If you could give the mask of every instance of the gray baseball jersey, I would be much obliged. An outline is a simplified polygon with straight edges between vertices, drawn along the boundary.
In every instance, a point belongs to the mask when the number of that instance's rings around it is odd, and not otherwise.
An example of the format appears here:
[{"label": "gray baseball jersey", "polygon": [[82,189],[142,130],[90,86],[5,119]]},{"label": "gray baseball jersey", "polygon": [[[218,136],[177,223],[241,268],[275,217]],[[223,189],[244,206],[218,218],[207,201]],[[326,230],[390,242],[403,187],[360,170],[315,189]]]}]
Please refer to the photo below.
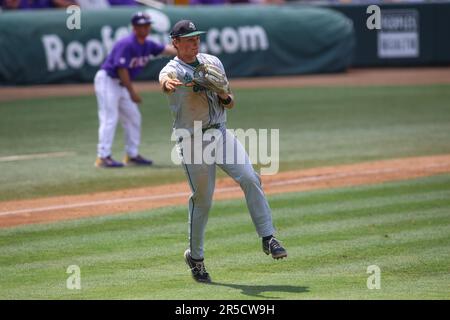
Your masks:
[{"label": "gray baseball jersey", "polygon": [[[215,93],[197,86],[191,87],[180,86],[174,93],[169,95],[169,104],[174,120],[173,125],[174,129],[187,129],[193,134],[194,121],[202,121],[203,129],[214,124],[226,123],[226,112],[224,108],[219,102]],[[160,81],[166,77],[176,78],[185,84],[191,83],[192,81],[195,68],[176,57],[169,62],[160,72],[159,77]],[[217,57],[207,54],[199,53],[196,58],[200,64],[205,63],[213,64],[225,72],[222,63]],[[204,91],[206,94],[198,94],[199,91]]]}]

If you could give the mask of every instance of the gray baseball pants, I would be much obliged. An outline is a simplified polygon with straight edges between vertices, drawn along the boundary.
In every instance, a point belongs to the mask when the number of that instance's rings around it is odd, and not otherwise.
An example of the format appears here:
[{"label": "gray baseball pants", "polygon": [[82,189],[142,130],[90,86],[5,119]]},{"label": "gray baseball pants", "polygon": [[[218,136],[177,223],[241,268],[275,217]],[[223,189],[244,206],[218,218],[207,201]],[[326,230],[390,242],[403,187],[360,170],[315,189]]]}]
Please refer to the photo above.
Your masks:
[{"label": "gray baseball pants", "polygon": [[[185,138],[177,143],[178,150],[183,162],[183,167],[187,177],[192,193],[189,199],[189,236],[191,256],[195,259],[204,259],[204,237],[215,186],[216,166],[218,166],[238,183],[244,192],[248,209],[257,232],[260,237],[272,235],[275,231],[272,221],[272,214],[267,200],[263,192],[259,176],[255,171],[243,146],[226,128],[223,123],[219,128],[206,131],[206,135],[212,130],[216,133],[213,142],[217,148],[223,151],[210,153],[214,156],[214,163],[206,163],[205,161],[194,163],[194,152],[203,151],[211,142],[202,141],[196,151],[193,136]],[[191,151],[190,155],[186,152],[189,147]],[[229,152],[230,146],[234,152]]]}]

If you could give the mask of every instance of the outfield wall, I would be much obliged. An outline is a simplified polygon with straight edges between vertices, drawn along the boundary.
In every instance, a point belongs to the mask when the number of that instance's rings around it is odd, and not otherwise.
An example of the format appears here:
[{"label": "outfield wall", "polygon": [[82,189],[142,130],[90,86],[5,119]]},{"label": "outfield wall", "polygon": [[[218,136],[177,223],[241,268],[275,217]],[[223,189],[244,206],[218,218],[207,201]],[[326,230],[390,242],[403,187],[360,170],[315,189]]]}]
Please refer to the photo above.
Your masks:
[{"label": "outfield wall", "polygon": [[450,1],[440,1],[424,3],[380,4],[374,1],[381,10],[381,30],[369,30],[366,25],[367,19],[372,15],[367,13],[367,9],[370,3],[363,5],[325,5],[325,7],[340,11],[353,21],[355,32],[356,44],[352,66],[358,67],[379,66],[410,66],[433,65],[450,65],[450,43],[449,39],[450,25]]},{"label": "outfield wall", "polygon": [[[302,73],[337,72],[345,70],[350,65],[354,44],[354,31],[351,21],[342,14],[332,9],[303,6],[260,6],[236,5],[223,7],[212,6],[196,7],[169,7],[160,11],[152,9],[147,10],[155,22],[153,37],[158,41],[166,43],[170,41],[169,34],[172,24],[181,19],[189,19],[194,21],[199,29],[207,31],[203,39],[203,51],[219,56],[225,66],[230,77],[242,77],[304,74]],[[64,10],[46,10],[31,12],[5,12],[0,15],[0,84],[7,85],[83,82],[90,82],[115,41],[128,33],[130,29],[129,21],[136,8],[116,8],[104,10],[90,11],[81,11],[80,29],[69,30],[67,24],[76,26],[76,21]],[[152,61],[139,79],[156,79],[159,72],[168,60],[159,58]]]}]

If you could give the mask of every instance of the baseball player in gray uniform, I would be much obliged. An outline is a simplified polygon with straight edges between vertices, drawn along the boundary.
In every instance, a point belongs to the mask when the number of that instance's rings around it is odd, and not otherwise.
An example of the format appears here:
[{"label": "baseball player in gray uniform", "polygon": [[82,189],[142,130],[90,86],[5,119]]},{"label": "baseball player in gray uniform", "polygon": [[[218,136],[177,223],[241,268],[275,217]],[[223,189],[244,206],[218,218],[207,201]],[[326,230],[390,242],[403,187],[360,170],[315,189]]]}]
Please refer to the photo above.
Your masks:
[{"label": "baseball player in gray uniform", "polygon": [[[163,91],[168,94],[170,107],[174,120],[173,124],[174,132],[177,138],[177,146],[192,193],[189,199],[189,248],[185,251],[184,258],[191,271],[193,277],[196,281],[210,283],[211,279],[204,265],[204,237],[209,211],[211,207],[215,184],[216,166],[218,166],[238,183],[244,192],[249,211],[257,232],[262,239],[263,251],[275,259],[287,257],[287,252],[273,235],[275,231],[272,221],[271,211],[261,186],[261,181],[250,162],[247,153],[239,141],[226,128],[226,110],[234,107],[234,98],[230,89],[225,94],[219,94],[192,84],[194,69],[200,64],[213,64],[219,68],[225,73],[223,65],[217,57],[207,54],[199,53],[200,41],[200,34],[206,33],[198,30],[192,21],[186,20],[181,20],[174,25],[171,32],[172,42],[177,51],[177,56],[168,63],[160,72],[159,79]],[[205,134],[211,130],[217,130],[220,134],[215,144],[230,144],[234,145],[235,155],[234,159],[244,159],[244,163],[233,161],[217,161],[212,164],[203,162],[199,164],[186,156],[186,145],[194,146],[195,127],[194,121],[201,121],[201,134]],[[201,150],[208,146],[208,142],[201,142]],[[189,132],[183,135],[177,132]],[[186,140],[193,143],[186,144]],[[224,152],[222,156],[227,157]]]}]

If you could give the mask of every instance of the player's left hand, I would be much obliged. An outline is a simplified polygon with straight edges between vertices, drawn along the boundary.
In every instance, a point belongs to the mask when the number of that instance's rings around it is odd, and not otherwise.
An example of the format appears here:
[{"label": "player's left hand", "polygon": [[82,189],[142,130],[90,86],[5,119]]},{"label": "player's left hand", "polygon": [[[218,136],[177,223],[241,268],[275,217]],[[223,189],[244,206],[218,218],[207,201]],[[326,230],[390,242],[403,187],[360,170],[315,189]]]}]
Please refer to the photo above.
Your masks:
[{"label": "player's left hand", "polygon": [[224,72],[218,67],[212,64],[201,64],[196,67],[194,72],[193,81],[196,84],[218,94],[224,94],[228,93],[229,89],[229,83],[227,78]]}]

